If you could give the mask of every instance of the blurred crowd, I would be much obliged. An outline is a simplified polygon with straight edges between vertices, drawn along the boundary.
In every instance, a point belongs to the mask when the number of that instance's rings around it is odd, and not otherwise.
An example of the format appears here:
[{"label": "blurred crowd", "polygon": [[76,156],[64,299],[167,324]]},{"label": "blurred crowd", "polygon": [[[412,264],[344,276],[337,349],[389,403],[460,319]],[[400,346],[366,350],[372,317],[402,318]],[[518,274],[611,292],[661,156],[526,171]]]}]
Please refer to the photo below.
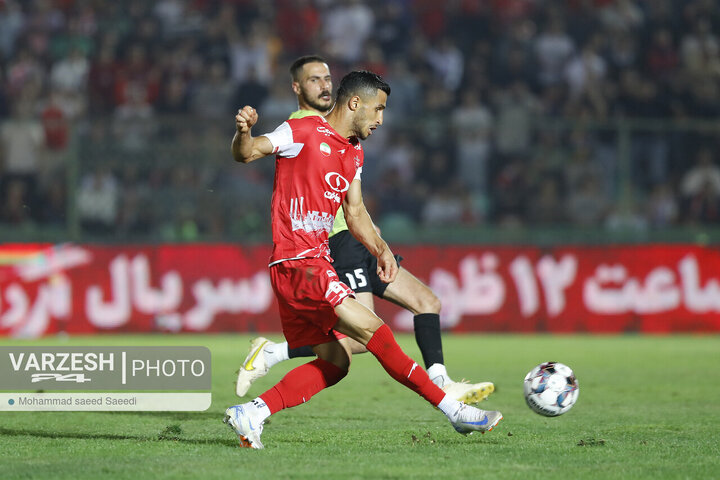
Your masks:
[{"label": "blurred crowd", "polygon": [[73,211],[86,234],[170,239],[226,238],[266,231],[273,161],[245,168],[232,164],[228,148],[238,107],[253,104],[262,116],[255,133],[271,130],[296,108],[287,68],[297,56],[313,53],[327,57],[336,83],[351,69],[368,69],[383,75],[392,88],[384,125],[365,144],[364,194],[373,218],[381,225],[430,227],[464,225],[553,227],[573,226],[642,231],[691,224],[717,224],[720,219],[720,176],[717,120],[720,114],[720,11],[715,0],[343,0],[0,0],[0,223],[14,226],[33,225],[65,227]]}]

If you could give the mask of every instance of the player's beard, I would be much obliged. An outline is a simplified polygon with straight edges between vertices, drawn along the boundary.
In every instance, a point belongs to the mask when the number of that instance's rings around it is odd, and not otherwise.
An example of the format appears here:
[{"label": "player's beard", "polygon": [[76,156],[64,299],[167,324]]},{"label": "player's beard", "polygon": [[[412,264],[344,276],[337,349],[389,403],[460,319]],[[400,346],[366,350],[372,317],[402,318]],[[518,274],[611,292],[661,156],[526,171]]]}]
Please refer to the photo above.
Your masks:
[{"label": "player's beard", "polygon": [[316,110],[324,113],[328,111],[332,106],[332,98],[330,97],[330,101],[326,102],[319,97],[326,95],[331,96],[329,91],[323,91],[319,96],[314,98],[306,93],[308,92],[302,92],[306,104]]},{"label": "player's beard", "polygon": [[357,138],[361,140],[365,140],[370,135],[366,131],[368,128],[368,123],[364,113],[358,112],[355,117],[353,123],[353,130]]}]

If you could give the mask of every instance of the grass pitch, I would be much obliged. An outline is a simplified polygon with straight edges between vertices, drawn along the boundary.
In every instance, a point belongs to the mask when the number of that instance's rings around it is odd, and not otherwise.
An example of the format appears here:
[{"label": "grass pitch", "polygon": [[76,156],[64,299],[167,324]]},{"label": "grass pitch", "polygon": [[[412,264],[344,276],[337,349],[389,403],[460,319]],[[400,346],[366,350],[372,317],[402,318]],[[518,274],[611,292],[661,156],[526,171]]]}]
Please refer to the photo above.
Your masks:
[{"label": "grass pitch", "polygon": [[[455,433],[443,415],[413,393],[391,380],[369,353],[355,358],[348,377],[307,404],[274,414],[262,435],[266,450],[238,449],[234,434],[222,423],[224,408],[239,401],[234,394],[235,372],[246,353],[251,337],[230,334],[189,336],[104,336],[43,339],[32,345],[206,345],[213,353],[213,404],[207,412],[170,413],[156,412],[0,412],[0,478],[74,479],[78,478],[183,479],[264,479],[495,478],[504,479],[553,478],[720,478],[720,336],[594,336],[444,335],[445,360],[452,377],[474,381],[494,381],[497,390],[481,407],[501,410],[506,418],[490,433],[465,437]],[[557,418],[544,418],[528,410],[522,395],[522,379],[535,364],[550,360],[563,362],[574,368],[580,383],[579,401],[571,411]],[[275,368],[251,389],[252,396],[261,393],[302,361],[293,360]],[[411,335],[399,335],[400,344],[413,358],[421,358]],[[2,339],[0,345],[31,344]]]}]

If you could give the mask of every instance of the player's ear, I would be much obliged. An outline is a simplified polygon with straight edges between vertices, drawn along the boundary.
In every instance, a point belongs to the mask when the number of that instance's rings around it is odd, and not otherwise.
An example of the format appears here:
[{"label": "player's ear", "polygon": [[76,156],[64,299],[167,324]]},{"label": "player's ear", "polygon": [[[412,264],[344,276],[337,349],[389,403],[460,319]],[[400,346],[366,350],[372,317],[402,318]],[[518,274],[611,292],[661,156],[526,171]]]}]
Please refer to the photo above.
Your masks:
[{"label": "player's ear", "polygon": [[349,98],[348,103],[348,107],[351,111],[355,111],[361,106],[362,102],[359,96],[356,95]]},{"label": "player's ear", "polygon": [[291,87],[293,91],[296,95],[300,95],[301,92],[300,91],[299,82],[293,81],[291,85]]}]

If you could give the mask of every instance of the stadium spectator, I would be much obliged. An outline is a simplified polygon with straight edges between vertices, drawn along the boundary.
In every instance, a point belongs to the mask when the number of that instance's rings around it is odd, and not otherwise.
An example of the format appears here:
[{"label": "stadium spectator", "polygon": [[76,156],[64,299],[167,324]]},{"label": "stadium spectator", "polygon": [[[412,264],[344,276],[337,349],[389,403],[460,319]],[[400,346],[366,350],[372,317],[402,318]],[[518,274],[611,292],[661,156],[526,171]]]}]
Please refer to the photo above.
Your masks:
[{"label": "stadium spectator", "polygon": [[21,46],[19,50],[11,58],[7,65],[6,72],[6,84],[5,89],[11,97],[17,97],[23,90],[30,91],[39,92],[46,82],[46,71],[42,64],[36,56],[34,56],[30,49],[25,46]]},{"label": "stadium spectator", "polygon": [[566,31],[565,27],[561,19],[556,16],[550,19],[545,29],[537,38],[535,42],[535,53],[537,58],[539,83],[545,87],[555,85],[562,81],[562,74],[565,64],[571,57],[575,51],[576,47],[574,40]]},{"label": "stadium spectator", "polygon": [[458,177],[463,184],[480,195],[486,195],[488,190],[487,182],[488,168],[491,152],[494,121],[492,113],[487,106],[482,103],[478,92],[473,90],[465,90],[461,95],[461,104],[453,110],[450,119],[456,144],[458,171]]},{"label": "stadium spectator", "polygon": [[602,192],[600,183],[596,177],[590,176],[584,176],[578,180],[576,187],[570,192],[566,206],[566,213],[570,221],[579,226],[598,227],[602,225],[609,211],[609,206],[605,196]]},{"label": "stadium spectator", "polygon": [[702,76],[710,72],[716,72],[717,66],[718,56],[720,52],[720,43],[717,37],[712,31],[712,26],[710,22],[707,18],[697,18],[694,22],[692,30],[684,35],[681,41],[680,54],[681,60],[688,74],[695,76]]},{"label": "stadium spectator", "polygon": [[64,177],[60,176],[49,179],[47,183],[40,201],[39,212],[39,221],[48,226],[62,229],[66,226],[67,220],[66,214],[67,202],[67,189]]},{"label": "stadium spectator", "polygon": [[278,7],[275,22],[275,29],[278,33],[283,46],[289,55],[299,56],[308,51],[314,51],[318,49],[317,40],[321,26],[321,16],[319,11],[312,0],[281,0],[277,3]]},{"label": "stadium spectator", "polygon": [[599,17],[601,22],[610,33],[617,34],[642,29],[644,21],[644,15],[642,10],[634,0],[615,0],[600,9]]},{"label": "stadium spectator", "polygon": [[457,193],[462,190],[462,186],[454,183],[449,183],[444,185],[438,186],[431,191],[428,199],[425,201],[421,215],[423,225],[432,228],[462,224],[466,213],[465,209],[464,198]]},{"label": "stadium spectator", "polygon": [[[10,216],[16,219],[24,218],[17,209],[19,201],[23,204],[29,216],[36,217],[38,212],[35,210],[40,193],[38,189],[46,140],[42,124],[33,111],[33,99],[27,97],[18,99],[14,105],[11,117],[0,124],[0,190],[8,192],[7,200],[13,202],[12,208],[14,213]],[[10,193],[10,185],[14,185]]]},{"label": "stadium spectator", "polygon": [[569,88],[571,97],[576,99],[587,94],[595,89],[599,88],[607,73],[607,62],[599,53],[601,38],[598,35],[587,42],[582,48],[574,57],[570,59],[565,69],[564,76]]},{"label": "stadium spectator", "polygon": [[519,155],[528,152],[532,137],[532,119],[539,108],[538,101],[525,82],[517,80],[504,89],[499,89],[492,100],[496,111],[495,131],[495,143],[497,153],[502,156]]},{"label": "stadium spectator", "polygon": [[465,60],[462,51],[455,44],[451,38],[446,35],[434,42],[430,45],[426,53],[426,60],[433,70],[434,74],[440,81],[445,88],[454,93],[459,87],[462,80]]},{"label": "stadium spectator", "polygon": [[397,97],[393,94],[393,105],[394,111],[388,113],[389,118],[405,118],[410,117],[420,111],[423,102],[422,95],[422,85],[420,79],[409,70],[409,66],[406,60],[402,58],[396,58],[390,64],[387,76],[388,81],[397,86]]},{"label": "stadium spectator", "polygon": [[342,0],[330,7],[322,23],[324,40],[328,50],[328,54],[348,67],[361,60],[364,47],[372,32],[375,19],[374,11],[367,5],[359,0]]},{"label": "stadium spectator", "polygon": [[553,177],[549,176],[541,179],[537,185],[536,189],[531,193],[533,200],[529,203],[528,210],[528,217],[531,225],[547,227],[567,224],[567,217],[562,204],[562,195],[558,180]]},{"label": "stadium spectator", "polygon": [[95,115],[100,114],[107,114],[111,112],[115,104],[114,98],[115,84],[120,72],[120,65],[115,52],[115,45],[112,37],[107,37],[101,43],[97,53],[91,60],[88,75],[88,99],[90,112]]},{"label": "stadium spectator", "polygon": [[28,205],[28,199],[30,195],[28,192],[28,183],[15,179],[4,179],[2,192],[4,193],[1,198],[2,204],[0,211],[0,222],[18,226],[28,224],[32,222],[31,211]]},{"label": "stadium spectator", "polygon": [[118,143],[119,148],[128,152],[138,152],[146,150],[150,145],[152,136],[157,126],[154,118],[155,114],[154,109],[149,100],[146,85],[141,82],[134,82],[126,85],[123,89],[123,103],[116,108],[113,117],[113,132]]},{"label": "stadium spectator", "polygon": [[20,5],[16,0],[6,0],[0,3],[0,58],[9,58],[15,50],[17,40],[25,25],[26,18]]},{"label": "stadium spectator", "polygon": [[116,221],[118,214],[119,198],[120,194],[118,182],[114,175],[109,170],[100,168],[92,172],[85,174],[81,180],[77,196],[77,203],[78,215],[83,229],[92,234],[108,234],[113,233],[116,227]]},{"label": "stadium spectator", "polygon": [[720,221],[720,167],[714,162],[713,153],[709,148],[705,147],[699,150],[696,156],[696,164],[684,174],[681,180],[680,189],[682,196],[683,216],[686,221],[704,223],[708,222],[713,223]]},{"label": "stadium spectator", "polygon": [[218,120],[227,113],[236,93],[235,86],[226,74],[226,66],[221,60],[214,60],[210,64],[205,66],[203,72],[198,79],[198,83],[192,91],[190,95],[191,111],[200,118],[211,120]]},{"label": "stadium spectator", "polygon": [[649,196],[647,204],[647,216],[651,227],[658,229],[669,227],[675,224],[679,215],[679,207],[677,197],[670,184],[666,183],[662,183],[654,186]]},{"label": "stadium spectator", "polygon": [[647,50],[645,61],[648,74],[657,79],[665,83],[671,80],[679,62],[679,57],[676,46],[674,45],[672,34],[668,28],[660,28],[653,31],[651,43]]},{"label": "stadium spectator", "polygon": [[244,36],[235,27],[227,33],[229,48],[230,76],[235,85],[251,82],[256,82],[266,88],[270,83],[272,78],[272,71],[278,47],[278,42],[271,29],[263,22],[258,20],[252,23]]}]

